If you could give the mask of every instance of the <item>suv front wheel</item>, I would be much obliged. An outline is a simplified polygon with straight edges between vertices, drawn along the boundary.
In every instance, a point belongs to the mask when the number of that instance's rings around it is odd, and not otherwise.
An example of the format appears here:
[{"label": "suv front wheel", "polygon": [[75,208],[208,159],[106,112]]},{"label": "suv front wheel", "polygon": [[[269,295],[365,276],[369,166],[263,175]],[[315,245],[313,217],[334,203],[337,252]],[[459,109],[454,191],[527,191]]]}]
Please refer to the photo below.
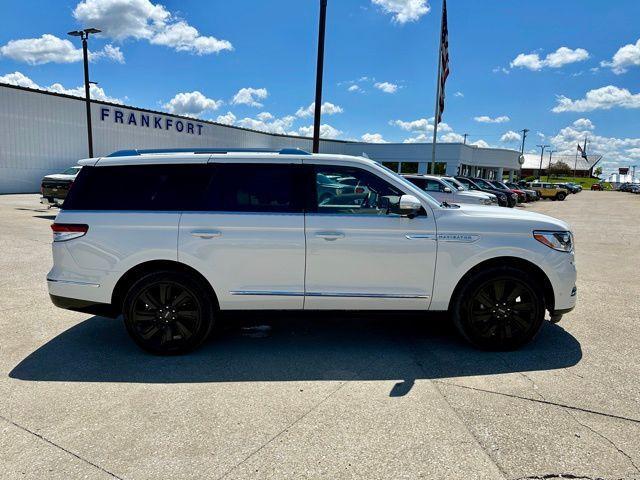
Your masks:
[{"label": "suv front wheel", "polygon": [[210,293],[201,283],[190,275],[183,273],[166,271],[147,274],[133,284],[126,295],[124,302],[123,314],[126,328],[133,340],[143,349],[155,354],[166,355],[186,353],[200,346],[208,336],[212,328],[215,308]]},{"label": "suv front wheel", "polygon": [[465,339],[478,348],[488,350],[513,350],[531,341],[539,331],[544,320],[545,308],[543,293],[538,284],[526,271],[511,267],[493,267],[475,274],[470,277],[458,292],[452,307],[452,315],[455,326]]},{"label": "suv front wheel", "polygon": [[566,194],[563,192],[558,192],[556,196],[557,199],[561,201],[562,201],[566,198]]}]

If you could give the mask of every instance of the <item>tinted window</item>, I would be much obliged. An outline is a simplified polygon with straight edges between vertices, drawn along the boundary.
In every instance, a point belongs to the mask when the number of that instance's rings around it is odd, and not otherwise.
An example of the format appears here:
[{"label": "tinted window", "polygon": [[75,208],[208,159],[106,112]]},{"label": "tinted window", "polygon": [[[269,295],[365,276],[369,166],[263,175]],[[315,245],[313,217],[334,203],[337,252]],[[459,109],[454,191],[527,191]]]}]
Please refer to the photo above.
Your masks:
[{"label": "tinted window", "polygon": [[144,165],[101,167],[83,167],[63,205],[64,210],[149,210],[172,211],[231,211],[254,212],[303,212],[301,168],[293,165],[245,164],[219,164],[199,165],[190,164],[186,165]]},{"label": "tinted window", "polygon": [[437,181],[430,179],[428,179],[426,183],[425,189],[428,193],[429,191],[434,192],[439,192],[443,191],[443,187],[441,183]]},{"label": "tinted window", "polygon": [[[358,168],[334,166],[317,166],[314,173],[316,190],[315,195],[315,201],[313,206],[318,213],[341,214],[353,214],[378,215],[397,214],[399,210],[399,200],[402,193],[399,189],[372,173]],[[325,178],[332,179],[331,183],[325,183]]]},{"label": "tinted window", "polygon": [[426,179],[422,178],[408,177],[405,178],[420,189],[425,189],[426,185]]},{"label": "tinted window", "polygon": [[302,166],[269,164],[218,164],[213,167],[215,171],[214,176],[215,180],[212,195],[214,203],[212,210],[252,212],[303,212],[303,201],[304,182],[302,176]]}]

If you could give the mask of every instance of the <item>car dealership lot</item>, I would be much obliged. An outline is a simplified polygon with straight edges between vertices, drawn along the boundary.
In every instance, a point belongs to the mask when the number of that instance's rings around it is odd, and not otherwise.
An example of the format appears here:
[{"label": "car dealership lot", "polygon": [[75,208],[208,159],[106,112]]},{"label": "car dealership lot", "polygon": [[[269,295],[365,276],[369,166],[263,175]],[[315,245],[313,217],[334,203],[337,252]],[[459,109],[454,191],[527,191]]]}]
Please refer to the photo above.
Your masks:
[{"label": "car dealership lot", "polygon": [[270,315],[247,313],[230,320],[226,330],[195,353],[181,357],[153,357],[136,349],[119,321],[56,309],[49,301],[44,277],[51,264],[49,225],[56,210],[41,209],[36,195],[0,195],[0,328],[0,462],[3,478],[98,478],[146,479],[159,478],[529,478],[566,474],[594,478],[640,478],[640,330],[640,197],[618,193],[584,191],[561,202],[539,202],[518,207],[549,214],[570,222],[577,236],[578,306],[557,325],[546,324],[537,340],[520,351],[505,353],[478,352],[465,345],[441,319],[407,315]]}]

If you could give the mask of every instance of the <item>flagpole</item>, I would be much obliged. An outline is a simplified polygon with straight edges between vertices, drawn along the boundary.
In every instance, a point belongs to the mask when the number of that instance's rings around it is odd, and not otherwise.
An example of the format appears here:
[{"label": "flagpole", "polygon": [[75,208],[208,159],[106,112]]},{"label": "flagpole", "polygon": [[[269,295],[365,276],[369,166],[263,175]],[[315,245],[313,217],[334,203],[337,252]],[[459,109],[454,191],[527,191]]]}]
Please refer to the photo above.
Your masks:
[{"label": "flagpole", "polygon": [[440,37],[438,53],[437,87],[435,101],[435,107],[434,126],[432,146],[431,170],[431,174],[435,174],[436,158],[436,146],[439,111],[440,109],[439,104],[441,84],[442,56],[442,33],[444,14],[444,10],[445,0],[443,0],[442,7],[442,12],[440,30]]}]

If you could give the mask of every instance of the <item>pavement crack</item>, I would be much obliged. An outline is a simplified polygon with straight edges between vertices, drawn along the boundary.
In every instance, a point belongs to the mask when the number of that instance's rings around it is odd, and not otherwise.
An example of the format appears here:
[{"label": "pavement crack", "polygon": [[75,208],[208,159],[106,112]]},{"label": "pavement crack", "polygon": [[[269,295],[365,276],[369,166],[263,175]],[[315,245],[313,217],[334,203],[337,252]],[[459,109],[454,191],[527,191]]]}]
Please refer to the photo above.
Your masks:
[{"label": "pavement crack", "polygon": [[333,390],[303,414],[298,417],[256,449],[250,453],[243,459],[235,465],[230,468],[215,480],[220,480],[228,476],[233,471],[245,463],[274,441],[276,440],[309,415],[316,410],[327,401],[345,385],[346,385],[348,381],[343,381]]},{"label": "pavement crack", "polygon": [[117,475],[95,463],[73,452],[49,439],[42,435],[35,432],[24,426],[19,424],[4,416],[0,415],[0,419],[4,420],[7,423],[33,436],[54,447],[97,469],[117,480],[124,480],[123,478]]},{"label": "pavement crack", "polygon": [[640,419],[632,418],[579,407],[547,400],[531,398],[508,393],[501,392],[474,387],[438,380],[434,380],[432,381],[448,386],[471,390],[478,392],[503,396],[520,400],[544,404],[586,413],[617,419],[634,423],[640,424]]},{"label": "pavement crack", "polygon": [[562,479],[585,480],[607,480],[602,477],[592,477],[583,475],[579,475],[568,473],[549,473],[551,474],[537,475],[533,475],[529,476],[519,477],[513,480],[541,480]]}]

